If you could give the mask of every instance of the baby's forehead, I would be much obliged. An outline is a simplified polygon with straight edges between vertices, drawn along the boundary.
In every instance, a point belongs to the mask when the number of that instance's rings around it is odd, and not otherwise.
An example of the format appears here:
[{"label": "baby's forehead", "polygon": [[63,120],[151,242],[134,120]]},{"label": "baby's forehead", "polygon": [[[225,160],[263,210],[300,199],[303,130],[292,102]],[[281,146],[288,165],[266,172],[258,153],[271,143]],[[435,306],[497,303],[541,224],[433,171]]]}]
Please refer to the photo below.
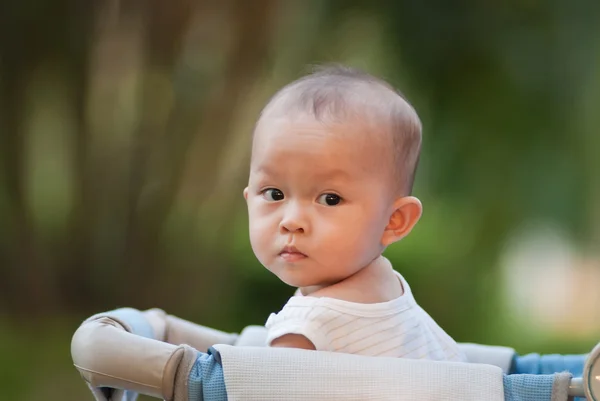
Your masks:
[{"label": "baby's forehead", "polygon": [[292,116],[265,117],[257,127],[254,139],[252,157],[254,166],[276,162],[287,161],[287,157],[306,160],[306,168],[318,166],[322,167],[330,162],[336,168],[346,165],[363,170],[375,170],[380,172],[382,168],[392,169],[392,148],[388,133],[384,127],[380,128],[372,124],[355,119],[349,121],[327,122],[322,122],[307,114],[299,114]]},{"label": "baby's forehead", "polygon": [[254,142],[269,143],[273,141],[285,141],[295,138],[304,139],[309,142],[322,145],[325,140],[329,146],[339,146],[343,144],[361,146],[367,143],[379,143],[383,146],[387,146],[390,138],[389,129],[380,121],[374,121],[359,115],[350,116],[329,121],[315,118],[312,114],[295,111],[283,115],[271,116],[263,116],[256,125],[254,136]]}]

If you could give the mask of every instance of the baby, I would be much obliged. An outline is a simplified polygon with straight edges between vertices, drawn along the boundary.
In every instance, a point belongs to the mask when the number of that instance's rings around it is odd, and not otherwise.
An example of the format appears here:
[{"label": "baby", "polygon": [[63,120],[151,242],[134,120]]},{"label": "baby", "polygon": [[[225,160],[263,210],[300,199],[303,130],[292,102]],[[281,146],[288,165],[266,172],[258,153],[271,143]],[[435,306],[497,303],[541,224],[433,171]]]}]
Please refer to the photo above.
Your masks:
[{"label": "baby", "polygon": [[249,182],[243,193],[248,205],[251,245],[260,262],[284,282],[299,289],[278,314],[271,314],[266,324],[269,346],[343,352],[364,355],[459,361],[465,360],[457,345],[415,301],[407,283],[382,254],[386,247],[408,235],[422,214],[421,202],[411,194],[421,143],[421,123],[415,111],[404,98],[385,82],[363,72],[343,67],[329,67],[302,78],[281,89],[263,109],[254,132]]}]

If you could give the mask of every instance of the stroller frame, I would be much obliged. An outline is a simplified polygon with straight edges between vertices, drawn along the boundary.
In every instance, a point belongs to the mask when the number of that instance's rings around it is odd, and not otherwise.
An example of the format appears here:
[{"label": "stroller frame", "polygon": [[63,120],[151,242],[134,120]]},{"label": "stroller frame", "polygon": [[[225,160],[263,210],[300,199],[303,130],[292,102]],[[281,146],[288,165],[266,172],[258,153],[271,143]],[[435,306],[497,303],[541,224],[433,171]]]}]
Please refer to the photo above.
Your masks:
[{"label": "stroller frame", "polygon": [[[517,355],[511,348],[470,344],[460,344],[470,363],[457,363],[370,357],[315,351],[264,348],[265,328],[258,326],[248,326],[240,333],[227,333],[183,320],[158,309],[143,311],[130,308],[123,308],[90,317],[82,323],[72,338],[71,351],[74,364],[98,401],[132,401],[140,394],[173,401],[256,399],[314,400],[319,399],[367,399],[371,398],[397,400],[413,399],[411,393],[421,399],[480,399],[483,393],[488,400],[546,400],[559,401],[582,397],[592,400],[600,401],[600,343],[587,355]],[[384,387],[372,388],[389,371],[396,371],[396,375],[383,382],[395,386],[402,382],[411,390],[394,392]],[[441,383],[460,392],[453,395],[443,386],[432,392],[426,391]],[[472,375],[490,388],[464,380],[465,375]],[[266,374],[278,379],[277,389],[262,388],[275,385],[265,379]],[[354,376],[351,382],[338,371],[364,378],[362,385]],[[320,381],[325,375],[328,381],[315,387],[311,381]],[[281,372],[294,363],[295,372]]]}]

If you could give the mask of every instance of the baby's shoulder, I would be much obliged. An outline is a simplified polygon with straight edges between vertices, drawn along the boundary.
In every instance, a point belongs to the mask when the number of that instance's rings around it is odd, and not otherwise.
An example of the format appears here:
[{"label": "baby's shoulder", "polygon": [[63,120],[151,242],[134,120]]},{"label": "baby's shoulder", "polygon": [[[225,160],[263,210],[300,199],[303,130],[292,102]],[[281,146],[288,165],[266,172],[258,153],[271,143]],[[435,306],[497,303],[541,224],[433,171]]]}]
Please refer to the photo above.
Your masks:
[{"label": "baby's shoulder", "polygon": [[339,321],[339,317],[344,313],[330,307],[325,299],[308,296],[294,296],[289,299],[279,312],[270,314],[265,324],[268,331],[267,342],[268,344],[276,338],[280,337],[286,334],[299,334],[304,336],[310,340],[319,350],[327,350],[330,345],[324,330],[330,322]]},{"label": "baby's shoulder", "polygon": [[269,321],[276,319],[280,320],[283,319],[303,319],[311,314],[311,312],[320,301],[319,298],[310,297],[299,295],[294,295],[288,299],[288,300],[279,311],[270,315]]},{"label": "baby's shoulder", "polygon": [[327,296],[315,297],[311,295],[307,296],[292,296],[284,306],[276,313],[271,313],[266,324],[267,328],[280,324],[288,324],[293,321],[296,324],[317,324],[319,327],[329,321],[339,319],[343,315],[353,314],[354,308],[350,307],[355,304],[345,301],[340,301],[339,299]]}]

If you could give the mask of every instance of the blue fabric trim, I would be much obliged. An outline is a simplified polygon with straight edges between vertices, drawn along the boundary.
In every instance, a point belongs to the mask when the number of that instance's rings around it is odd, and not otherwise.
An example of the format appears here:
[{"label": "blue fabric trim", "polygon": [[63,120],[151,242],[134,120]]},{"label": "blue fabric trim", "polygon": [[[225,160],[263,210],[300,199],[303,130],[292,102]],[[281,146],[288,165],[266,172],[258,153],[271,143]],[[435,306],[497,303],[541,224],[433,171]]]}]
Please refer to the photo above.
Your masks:
[{"label": "blue fabric trim", "polygon": [[517,356],[514,361],[512,373],[519,374],[538,374],[543,375],[557,373],[566,371],[572,373],[574,377],[582,377],[584,365],[587,355],[563,355],[553,354],[547,355],[529,354],[522,356]]},{"label": "blue fabric trim", "polygon": [[554,375],[515,374],[510,375],[504,375],[503,381],[504,385],[504,397],[505,401],[550,401],[552,396],[552,391],[554,380]]},{"label": "blue fabric trim", "polygon": [[136,401],[138,397],[138,393],[128,390],[127,389],[124,393],[124,400],[127,401]]},{"label": "blue fabric trim", "polygon": [[227,401],[227,396],[223,373],[223,369],[220,363],[220,354],[215,349],[211,347],[208,354],[199,352],[199,355],[190,372],[188,383],[188,401]]}]

